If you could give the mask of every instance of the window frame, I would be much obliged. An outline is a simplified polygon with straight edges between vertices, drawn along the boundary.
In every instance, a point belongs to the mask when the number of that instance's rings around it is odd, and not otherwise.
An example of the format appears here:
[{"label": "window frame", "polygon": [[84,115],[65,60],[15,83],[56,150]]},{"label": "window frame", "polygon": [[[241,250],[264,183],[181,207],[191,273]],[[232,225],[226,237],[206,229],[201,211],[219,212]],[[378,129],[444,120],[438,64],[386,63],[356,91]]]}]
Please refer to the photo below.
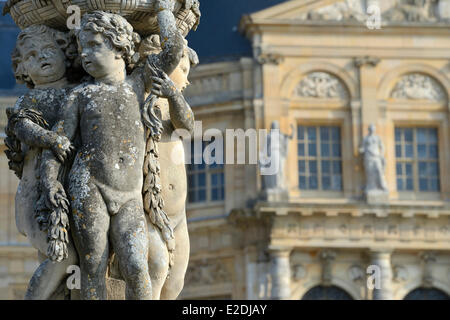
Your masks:
[{"label": "window frame", "polygon": [[[400,199],[419,199],[434,198],[440,195],[443,189],[442,170],[441,160],[442,162],[441,142],[440,137],[441,133],[440,126],[434,123],[426,124],[420,124],[410,123],[406,124],[402,123],[393,123],[393,143],[394,151],[393,155],[394,167],[394,177],[395,189],[398,194]],[[430,161],[430,158],[424,158],[424,162],[437,162],[438,172],[438,190],[420,190],[419,179],[420,178],[419,171],[419,165],[420,159],[417,150],[418,143],[417,142],[417,129],[436,129],[436,136],[437,156],[434,161]],[[397,144],[396,135],[396,129],[412,129],[413,133],[413,139],[412,143],[413,151],[413,158],[409,162],[406,157],[397,158],[396,148]],[[413,190],[399,190],[397,181],[398,177],[397,172],[397,163],[412,163],[413,183]],[[401,145],[403,152],[404,140],[403,135]],[[401,177],[405,177],[404,173]]]},{"label": "window frame", "polygon": [[[345,188],[344,175],[345,177],[344,152],[345,147],[343,142],[345,133],[343,119],[340,121],[328,121],[308,119],[307,121],[298,121],[295,130],[295,151],[295,164],[297,175],[297,179],[296,188],[301,198],[328,197],[339,198],[344,196]],[[340,155],[339,159],[340,165],[341,187],[339,190],[335,190],[331,189],[327,190],[322,188],[322,160],[336,161],[337,157],[329,155],[323,158],[321,153],[321,145],[320,128],[322,127],[337,127],[339,131],[340,135],[339,143],[340,147]],[[314,127],[316,131],[316,156],[312,157],[308,156],[299,156],[298,143],[299,145],[298,128],[300,127]],[[300,189],[300,179],[299,160],[309,161],[311,159],[317,160],[317,176],[318,178],[317,189]],[[303,138],[303,143],[307,144]]]},{"label": "window frame", "polygon": [[[195,170],[193,174],[190,173],[189,165],[195,165],[193,162],[195,155],[195,149],[193,143],[195,142],[191,139],[191,163],[186,165],[186,176],[187,188],[186,203],[189,208],[194,208],[200,206],[216,206],[225,203],[226,199],[226,180],[225,163],[221,164],[212,168],[210,167],[214,164],[208,164],[204,163],[203,155],[205,147],[213,141],[202,141],[202,164],[204,164],[204,168]],[[189,199],[189,193],[191,189],[189,185],[189,177],[192,175],[196,176],[201,173],[205,173],[205,182],[206,200],[202,201],[190,202]],[[223,182],[222,186],[223,192],[223,198],[218,200],[212,200],[212,174],[222,173],[223,177]],[[225,155],[225,151],[223,150],[224,163],[226,158]],[[195,189],[196,191],[200,188],[196,187]],[[224,149],[225,149],[225,144],[224,145]]]}]

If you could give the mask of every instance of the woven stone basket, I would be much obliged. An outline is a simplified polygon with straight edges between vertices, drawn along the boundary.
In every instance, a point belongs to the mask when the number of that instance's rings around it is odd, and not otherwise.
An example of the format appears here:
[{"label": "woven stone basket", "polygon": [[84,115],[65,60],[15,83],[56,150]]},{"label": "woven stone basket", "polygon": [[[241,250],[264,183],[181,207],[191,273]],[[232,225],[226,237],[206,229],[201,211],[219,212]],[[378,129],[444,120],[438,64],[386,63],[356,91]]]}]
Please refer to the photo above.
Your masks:
[{"label": "woven stone basket", "polygon": [[[9,5],[4,10],[4,14],[9,11],[11,16],[19,28],[23,29],[34,24],[43,24],[61,30],[67,30],[66,22],[70,14],[67,13],[67,8],[72,5],[76,5],[80,8],[81,14],[98,10],[119,14],[127,19],[141,36],[145,36],[159,32],[154,8],[155,0],[9,0]],[[197,16],[190,10],[188,11],[183,8],[180,0],[177,0],[175,7],[174,13],[177,19],[177,26],[185,36],[189,31],[197,22]]]}]

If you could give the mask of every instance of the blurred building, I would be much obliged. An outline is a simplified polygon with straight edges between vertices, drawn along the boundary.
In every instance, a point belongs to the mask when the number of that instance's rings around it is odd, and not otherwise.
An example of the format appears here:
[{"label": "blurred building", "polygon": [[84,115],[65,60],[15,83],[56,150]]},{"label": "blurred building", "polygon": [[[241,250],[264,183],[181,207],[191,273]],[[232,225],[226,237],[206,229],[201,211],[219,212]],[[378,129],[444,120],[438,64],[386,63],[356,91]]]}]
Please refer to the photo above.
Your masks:
[{"label": "blurred building", "polygon": [[[283,133],[292,137],[288,144],[283,179],[288,191],[284,193],[264,193],[258,164],[188,164],[189,191],[187,211],[191,245],[191,257],[181,299],[448,299],[450,295],[450,117],[450,0],[408,0],[383,1],[369,0],[249,0],[241,1],[217,0],[202,2],[203,19],[198,31],[189,36],[189,44],[198,51],[202,62],[191,74],[191,86],[185,91],[197,119],[201,121],[203,130],[216,129],[223,133],[225,145],[234,137],[226,135],[226,129],[269,129],[274,120],[279,121]],[[18,180],[8,171],[6,157],[2,153],[0,168],[0,298],[21,298],[36,264],[35,252],[16,231],[14,219],[14,195]],[[367,196],[364,163],[359,149],[371,123],[376,125],[376,133],[384,144],[385,176],[389,193],[375,197]],[[0,83],[5,89],[0,99],[2,129],[5,123],[4,108],[13,104],[21,88],[14,87],[14,81]],[[374,290],[368,285],[377,271],[381,271],[380,290]],[[18,32],[3,18],[0,36]],[[253,146],[249,137],[246,152],[247,163]],[[1,56],[1,63],[9,64],[9,57]]]}]

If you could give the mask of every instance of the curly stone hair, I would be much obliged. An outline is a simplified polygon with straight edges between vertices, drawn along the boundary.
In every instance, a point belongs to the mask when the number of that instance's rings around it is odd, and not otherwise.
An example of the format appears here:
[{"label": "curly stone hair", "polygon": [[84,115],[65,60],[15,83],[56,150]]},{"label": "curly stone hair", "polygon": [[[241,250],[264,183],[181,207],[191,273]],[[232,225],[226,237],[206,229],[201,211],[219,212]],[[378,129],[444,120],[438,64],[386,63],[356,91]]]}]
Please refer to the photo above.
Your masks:
[{"label": "curly stone hair", "polygon": [[[141,62],[144,62],[147,56],[154,54],[158,54],[162,51],[159,35],[156,34],[149,36],[142,40],[139,47],[139,51]],[[189,56],[191,67],[194,67],[199,64],[199,59],[196,51],[189,47],[187,40],[184,40],[185,46],[185,51]]]},{"label": "curly stone hair", "polygon": [[79,33],[83,31],[91,31],[102,34],[109,40],[110,44],[118,50],[122,52],[123,56],[122,56],[128,68],[133,68],[139,59],[139,55],[135,50],[136,46],[140,43],[140,36],[135,32],[133,32],[133,28],[129,22],[120,15],[101,11],[92,11],[94,12],[84,14],[81,21],[81,27],[74,32],[78,38]]},{"label": "curly stone hair", "polygon": [[[55,42],[59,49],[64,52],[66,59],[66,68],[76,68],[78,63],[76,62],[78,56],[77,53],[75,38],[67,32],[63,32],[56,30],[44,25],[33,25],[21,31],[18,36],[16,43],[16,45],[11,54],[13,71],[17,82],[26,84],[28,88],[34,88],[34,84],[28,74],[22,63],[23,59],[19,48],[29,39],[37,39],[48,38]],[[66,72],[66,74],[74,74],[71,72]]]}]

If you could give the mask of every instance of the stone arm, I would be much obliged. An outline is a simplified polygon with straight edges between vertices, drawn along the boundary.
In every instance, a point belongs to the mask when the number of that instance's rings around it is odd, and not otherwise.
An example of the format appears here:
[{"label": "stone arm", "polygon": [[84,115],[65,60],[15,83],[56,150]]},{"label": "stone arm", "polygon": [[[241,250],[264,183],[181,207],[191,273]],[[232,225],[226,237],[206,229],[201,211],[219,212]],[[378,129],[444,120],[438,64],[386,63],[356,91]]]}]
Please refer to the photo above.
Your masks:
[{"label": "stone arm", "polygon": [[363,156],[365,152],[365,147],[367,139],[365,136],[363,139],[363,141],[359,149],[359,151]]},{"label": "stone arm", "polygon": [[157,0],[156,5],[158,25],[159,24],[161,45],[162,51],[156,56],[151,55],[148,59],[152,60],[156,66],[167,74],[171,74],[181,60],[184,50],[184,38],[177,29],[175,17],[173,13],[175,2],[174,0]]},{"label": "stone arm", "polygon": [[6,131],[9,136],[13,136],[20,141],[31,147],[47,149],[51,149],[58,158],[63,160],[67,157],[67,153],[70,152],[70,144],[68,140],[49,130],[48,129],[48,124],[43,117],[42,113],[33,109],[23,108],[12,110],[7,110],[8,120],[8,125]]},{"label": "stone arm", "polygon": [[57,134],[53,132],[43,128],[37,124],[26,118],[22,118],[15,124],[14,129],[14,133],[17,138],[22,142],[26,144],[31,147],[36,147],[41,148],[50,149],[56,144]]},{"label": "stone arm", "polygon": [[168,74],[163,73],[157,76],[157,74],[154,69],[153,72],[154,76],[152,77],[153,85],[151,93],[162,98],[167,98],[169,105],[170,120],[175,129],[185,129],[192,133],[194,129],[194,115],[192,110],[186,101],[181,91],[177,89],[175,85],[167,75]]},{"label": "stone arm", "polygon": [[[54,206],[58,206],[56,197],[59,193],[65,195],[64,188],[58,180],[59,170],[66,159],[58,159],[53,153],[48,150],[44,150],[42,154],[42,158],[40,170],[41,180],[43,182],[43,186],[46,191],[48,199]],[[74,146],[69,142],[74,140],[78,128],[79,116],[79,107],[76,101],[76,96],[71,95],[63,106],[59,118],[60,120],[56,123],[52,129],[59,137],[67,139],[71,147],[71,154],[74,150]]]}]

